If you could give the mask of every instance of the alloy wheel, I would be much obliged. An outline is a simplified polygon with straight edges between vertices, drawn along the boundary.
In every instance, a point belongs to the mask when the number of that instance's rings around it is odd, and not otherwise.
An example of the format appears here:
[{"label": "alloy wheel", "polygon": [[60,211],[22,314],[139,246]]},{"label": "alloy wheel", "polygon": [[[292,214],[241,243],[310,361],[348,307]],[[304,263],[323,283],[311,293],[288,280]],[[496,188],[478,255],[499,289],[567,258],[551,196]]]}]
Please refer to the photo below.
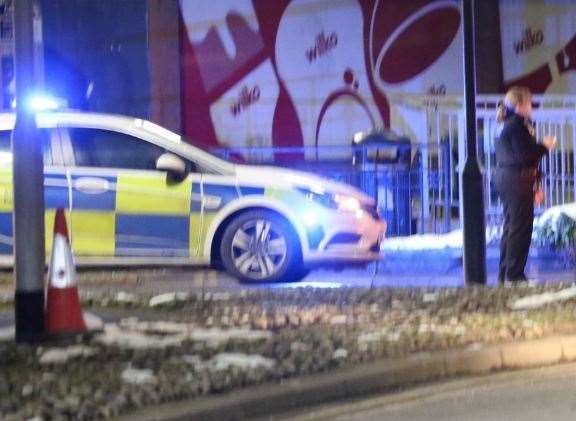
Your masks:
[{"label": "alloy wheel", "polygon": [[276,274],[286,259],[287,253],[287,241],[285,236],[280,227],[275,226],[274,222],[266,219],[256,219],[248,221],[239,227],[234,234],[231,246],[231,256],[235,267],[244,276],[255,279],[261,279],[270,277]]}]

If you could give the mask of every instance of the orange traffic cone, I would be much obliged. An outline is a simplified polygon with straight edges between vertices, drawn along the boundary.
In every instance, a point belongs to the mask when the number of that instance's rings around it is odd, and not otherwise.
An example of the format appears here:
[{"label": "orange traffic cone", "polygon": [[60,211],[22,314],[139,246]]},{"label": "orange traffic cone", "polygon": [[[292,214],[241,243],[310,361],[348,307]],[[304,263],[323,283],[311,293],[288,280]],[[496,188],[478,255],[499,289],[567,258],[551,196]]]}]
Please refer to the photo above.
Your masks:
[{"label": "orange traffic cone", "polygon": [[63,209],[57,209],[55,218],[53,242],[49,272],[45,323],[47,334],[76,334],[86,332],[86,326],[81,309],[79,299],[74,259],[69,241],[65,216]]}]

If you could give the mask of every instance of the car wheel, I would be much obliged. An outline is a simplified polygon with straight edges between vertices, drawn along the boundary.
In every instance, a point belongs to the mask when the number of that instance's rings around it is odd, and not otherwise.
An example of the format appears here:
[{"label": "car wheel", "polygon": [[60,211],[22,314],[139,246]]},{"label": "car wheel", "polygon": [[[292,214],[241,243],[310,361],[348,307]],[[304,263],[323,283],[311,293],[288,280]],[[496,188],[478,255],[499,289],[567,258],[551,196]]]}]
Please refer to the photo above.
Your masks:
[{"label": "car wheel", "polygon": [[268,211],[255,210],[243,213],[233,220],[225,229],[220,246],[220,253],[223,265],[228,272],[241,280],[251,282],[258,281],[262,282],[293,281],[301,279],[306,273],[302,265],[301,247],[297,236],[289,223],[278,215]]}]

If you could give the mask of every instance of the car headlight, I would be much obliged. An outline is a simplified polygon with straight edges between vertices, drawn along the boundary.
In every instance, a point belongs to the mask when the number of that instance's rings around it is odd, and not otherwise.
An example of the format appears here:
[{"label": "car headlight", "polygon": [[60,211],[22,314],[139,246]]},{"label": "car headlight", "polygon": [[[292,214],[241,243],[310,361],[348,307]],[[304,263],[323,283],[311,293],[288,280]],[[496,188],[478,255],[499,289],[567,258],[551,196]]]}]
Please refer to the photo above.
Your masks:
[{"label": "car headlight", "polygon": [[327,193],[319,193],[310,191],[306,191],[305,194],[308,200],[328,208],[335,209],[346,212],[355,212],[361,210],[361,204],[359,200],[351,196]]},{"label": "car headlight", "polygon": [[358,199],[350,196],[340,195],[334,195],[334,200],[338,205],[338,210],[351,212],[355,212],[361,209],[361,205]]}]

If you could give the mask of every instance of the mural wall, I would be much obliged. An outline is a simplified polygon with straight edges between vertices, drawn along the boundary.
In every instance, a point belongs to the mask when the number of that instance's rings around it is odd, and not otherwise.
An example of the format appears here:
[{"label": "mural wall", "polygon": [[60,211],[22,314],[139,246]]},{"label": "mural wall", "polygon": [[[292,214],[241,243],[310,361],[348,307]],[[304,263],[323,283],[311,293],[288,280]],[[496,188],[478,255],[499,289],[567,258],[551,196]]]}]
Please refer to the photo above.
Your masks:
[{"label": "mural wall", "polygon": [[182,24],[183,84],[183,130],[195,142],[214,147],[349,145],[355,132],[390,125],[391,120],[402,118],[398,97],[408,94],[456,95],[462,92],[461,53],[461,18],[457,0],[274,0],[180,0]]},{"label": "mural wall", "polygon": [[576,94],[576,3],[572,0],[500,0],[500,20],[504,79],[507,86],[518,84],[530,87],[533,92],[553,94]]},{"label": "mural wall", "polygon": [[[406,104],[410,95],[462,95],[462,25],[458,0],[173,0],[179,8],[180,29],[181,83],[166,91],[176,93],[181,89],[183,131],[196,143],[210,147],[244,147],[348,145],[356,132],[384,126],[407,134],[415,141],[426,139],[426,127],[422,127],[422,115]],[[46,85],[77,108],[122,113],[146,117],[151,103],[149,64],[159,58],[150,55],[147,30],[148,4],[145,0],[130,0],[119,10],[114,0],[94,2],[58,0],[59,7],[53,7],[54,0],[42,0]],[[572,0],[500,0],[499,15],[502,57],[498,55],[496,46],[482,45],[477,47],[494,51],[494,60],[502,60],[503,88],[515,84],[527,85],[536,93],[576,94],[576,2]],[[2,108],[9,108],[12,101],[14,82],[11,0],[0,0],[0,101]],[[160,68],[179,65],[170,62],[155,67]]]}]

